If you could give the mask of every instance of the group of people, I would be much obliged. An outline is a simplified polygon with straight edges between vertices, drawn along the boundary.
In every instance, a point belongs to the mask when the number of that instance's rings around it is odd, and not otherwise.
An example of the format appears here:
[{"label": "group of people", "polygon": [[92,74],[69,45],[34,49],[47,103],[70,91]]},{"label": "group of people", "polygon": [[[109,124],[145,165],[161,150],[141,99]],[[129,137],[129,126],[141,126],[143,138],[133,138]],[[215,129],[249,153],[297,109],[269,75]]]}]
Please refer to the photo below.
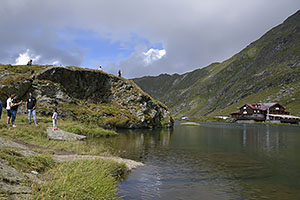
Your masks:
[{"label": "group of people", "polygon": [[17,113],[17,112],[19,105],[23,104],[23,102],[22,101],[18,102],[17,101],[17,96],[16,94],[12,94],[7,100],[6,102],[7,102],[6,106],[7,114],[7,124],[12,124],[12,127],[16,127],[15,125],[15,121]]},{"label": "group of people", "polygon": [[[7,100],[6,103],[7,119],[6,123],[9,125],[10,123],[14,129],[16,127],[15,122],[16,117],[17,115],[18,107],[23,104],[23,100],[18,102],[18,98],[16,94],[12,94]],[[37,101],[36,99],[31,92],[30,92],[28,97],[25,103],[25,113],[28,113],[28,122],[30,126],[32,122],[32,116],[35,125],[38,126],[36,115]],[[58,115],[57,110],[58,109],[54,108],[52,117],[53,123],[53,131],[57,130],[57,119]],[[2,103],[0,100],[0,118],[1,120],[2,108]]]}]

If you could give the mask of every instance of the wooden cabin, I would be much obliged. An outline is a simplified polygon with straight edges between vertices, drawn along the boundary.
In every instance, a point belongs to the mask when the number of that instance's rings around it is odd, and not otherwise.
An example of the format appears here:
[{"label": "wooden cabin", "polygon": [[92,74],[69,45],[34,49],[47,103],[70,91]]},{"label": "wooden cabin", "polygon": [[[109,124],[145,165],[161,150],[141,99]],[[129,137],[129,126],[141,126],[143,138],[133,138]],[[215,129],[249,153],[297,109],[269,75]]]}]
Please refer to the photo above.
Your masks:
[{"label": "wooden cabin", "polygon": [[246,104],[241,107],[240,108],[239,112],[231,113],[232,118],[234,118],[238,120],[245,120],[264,121],[273,121],[286,123],[299,123],[300,119],[299,117],[294,116],[290,115],[290,111],[286,110],[283,106],[278,103],[260,103],[256,104]]}]

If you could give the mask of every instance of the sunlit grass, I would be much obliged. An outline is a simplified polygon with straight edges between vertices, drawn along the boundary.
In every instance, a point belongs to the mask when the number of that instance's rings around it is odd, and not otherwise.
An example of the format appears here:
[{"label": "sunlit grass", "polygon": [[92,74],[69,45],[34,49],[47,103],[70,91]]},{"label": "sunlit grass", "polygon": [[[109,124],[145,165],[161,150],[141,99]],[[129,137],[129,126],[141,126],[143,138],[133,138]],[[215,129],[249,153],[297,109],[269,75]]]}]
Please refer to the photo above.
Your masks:
[{"label": "sunlit grass", "polygon": [[[50,140],[47,136],[46,129],[52,126],[52,122],[50,118],[38,117],[39,126],[29,125],[27,123],[27,119],[26,115],[18,114],[16,122],[16,128],[12,128],[3,124],[0,127],[0,136],[12,140],[14,140],[37,146],[51,150],[56,150],[72,152],[79,154],[107,155],[109,152],[104,146],[98,145],[93,146],[83,141],[74,141],[76,142],[60,141]],[[70,126],[70,130],[73,125],[76,129],[76,126],[85,126],[80,124],[80,122],[74,122],[59,120],[58,123],[58,129],[61,126],[67,128]],[[107,135],[107,131],[103,129],[103,133]],[[100,133],[101,128],[95,130]],[[88,130],[92,133],[92,128]],[[113,132],[110,133],[113,134]]]},{"label": "sunlit grass", "polygon": [[127,171],[125,165],[110,161],[96,160],[86,160],[82,161],[65,162],[60,164],[56,167],[50,170],[45,174],[47,183],[41,187],[37,186],[33,188],[37,191],[32,199],[76,199],[80,200],[85,199],[118,199],[116,189],[116,184],[119,177],[120,173]]}]

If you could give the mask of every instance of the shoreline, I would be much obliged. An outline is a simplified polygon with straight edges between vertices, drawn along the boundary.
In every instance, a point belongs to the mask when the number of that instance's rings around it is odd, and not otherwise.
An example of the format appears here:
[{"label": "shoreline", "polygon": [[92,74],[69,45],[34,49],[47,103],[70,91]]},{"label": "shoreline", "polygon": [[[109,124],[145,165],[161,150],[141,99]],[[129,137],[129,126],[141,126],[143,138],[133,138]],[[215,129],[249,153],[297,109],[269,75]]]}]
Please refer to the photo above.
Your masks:
[{"label": "shoreline", "polygon": [[[26,198],[30,198],[34,192],[31,186],[25,186],[26,182],[30,181],[34,187],[43,187],[43,185],[47,185],[48,180],[44,180],[44,177],[48,170],[56,169],[52,167],[44,172],[38,172],[34,170],[28,171],[24,173],[24,171],[20,170],[16,167],[12,166],[9,160],[4,159],[0,152],[1,169],[0,173],[1,177],[0,182],[1,189],[0,192],[0,198],[2,193],[7,194],[9,198],[13,199]],[[54,165],[59,165],[59,163],[67,163],[93,161],[114,162],[127,167],[120,170],[120,169],[117,170],[115,176],[122,179],[125,177],[134,169],[145,166],[143,163],[132,160],[114,156],[84,155],[76,154],[73,152],[65,152],[54,153],[50,155],[50,159],[54,160]],[[43,147],[27,144],[23,142],[20,143],[15,141],[10,140],[0,137],[0,151],[8,151],[11,153],[17,153],[24,157],[33,157],[44,156],[44,152],[40,151],[53,151],[53,149],[48,149]],[[17,180],[12,179],[11,177],[22,177]],[[29,163],[27,164],[31,165],[34,163]],[[8,180],[9,183],[4,183]],[[21,174],[25,174],[24,176],[20,175]]]},{"label": "shoreline", "polygon": [[281,123],[263,122],[246,122],[240,121],[242,122],[233,122],[225,120],[206,120],[197,119],[193,120],[177,120],[174,122],[181,123],[216,123],[233,124],[249,124],[264,125],[268,125],[283,126],[300,127],[300,124]]},{"label": "shoreline", "polygon": [[[6,125],[0,123],[0,178],[0,199],[52,199],[59,198],[60,195],[66,195],[73,199],[74,192],[79,196],[74,199],[84,199],[86,198],[95,199],[96,195],[106,197],[106,199],[113,199],[118,198],[118,190],[117,183],[126,177],[131,170],[145,165],[140,162],[111,155],[108,150],[103,146],[82,141],[62,141],[50,140],[47,135],[47,129],[49,125],[45,119],[41,117],[39,126],[35,126],[26,124],[26,115],[19,115],[16,122],[17,128],[10,128]],[[69,122],[58,121],[63,125],[70,126]],[[65,185],[68,185],[64,190]],[[105,190],[100,188],[106,188]]]}]

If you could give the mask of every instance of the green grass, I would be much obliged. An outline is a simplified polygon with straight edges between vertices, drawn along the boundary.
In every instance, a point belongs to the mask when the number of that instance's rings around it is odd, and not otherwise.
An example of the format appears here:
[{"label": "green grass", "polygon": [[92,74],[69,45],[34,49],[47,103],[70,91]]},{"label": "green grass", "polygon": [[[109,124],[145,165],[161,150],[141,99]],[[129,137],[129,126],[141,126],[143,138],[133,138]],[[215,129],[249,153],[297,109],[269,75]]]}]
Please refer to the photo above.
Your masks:
[{"label": "green grass", "polygon": [[84,104],[80,105],[77,103],[63,103],[59,105],[59,109],[65,113],[69,112],[75,121],[78,121],[82,123],[91,124],[103,127],[112,128],[110,127],[122,128],[126,127],[126,124],[132,122],[139,122],[138,118],[127,109],[117,104],[96,104],[90,103],[86,105]]},{"label": "green grass", "polygon": [[32,76],[38,73],[45,68],[49,66],[47,65],[35,65],[31,66],[21,65],[14,65],[16,66],[10,65],[0,65],[0,71],[5,71],[9,72],[9,76],[7,76],[1,77],[0,82],[0,84],[3,84],[8,85],[14,83],[15,83],[21,80],[28,79]]},{"label": "green grass", "polygon": [[54,161],[51,157],[51,155],[47,153],[42,155],[36,154],[38,155],[30,156],[25,156],[20,153],[17,151],[11,148],[0,148],[0,158],[6,160],[12,167],[23,172],[29,172],[33,170],[38,172],[41,173],[54,166]]},{"label": "green grass", "polygon": [[[110,154],[107,149],[103,146],[97,145],[92,145],[85,142],[77,141],[73,142],[61,141],[49,140],[47,136],[46,129],[52,126],[52,122],[48,119],[50,118],[38,117],[39,126],[29,125],[27,123],[27,119],[26,115],[18,114],[16,122],[17,128],[11,129],[4,125],[0,126],[0,137],[2,137],[11,140],[17,140],[28,144],[40,146],[47,149],[52,152],[56,150],[73,152],[79,154],[105,155]],[[80,122],[71,122],[62,120],[58,120],[58,127],[63,126],[67,127],[68,125],[77,124],[76,126],[80,126]]]},{"label": "green grass", "polygon": [[[18,151],[20,150],[13,148],[0,148],[0,158],[5,160],[14,168],[21,172],[29,172],[33,170],[40,173],[39,178],[45,182],[42,186],[29,179],[23,180],[26,185],[31,186],[33,193],[33,199],[118,199],[117,192],[117,182],[126,176],[127,172],[125,164],[120,164],[112,161],[102,160],[81,160],[69,162],[57,163],[51,158],[56,150],[60,150],[82,154],[105,155],[111,155],[107,149],[97,143],[89,142],[75,142],[57,141],[49,140],[46,135],[46,128],[52,125],[50,118],[38,117],[39,126],[27,125],[26,115],[18,115],[16,122],[17,127],[12,129],[3,124],[4,120],[0,123],[0,137],[15,141],[23,142],[34,146],[34,148],[41,147],[34,150],[35,154],[31,156],[25,156]],[[67,129],[70,128],[80,132],[85,125],[78,122],[59,120],[58,125],[63,126]],[[94,129],[99,134],[103,132],[107,133],[107,131],[98,127],[89,126],[90,135]],[[10,199],[9,195],[0,191],[0,199]],[[115,134],[111,130],[109,134]]]},{"label": "green grass", "polygon": [[78,123],[79,122],[69,121],[64,121],[60,128],[66,131],[81,135],[89,136],[93,137],[102,136],[114,136],[118,134],[115,131],[111,130],[107,130],[100,127],[94,124]]},{"label": "green grass", "polygon": [[80,161],[66,162],[60,164],[56,167],[52,169],[45,174],[46,178],[46,183],[41,188],[38,186],[34,187],[36,191],[33,199],[72,199],[76,200],[89,199],[118,199],[116,188],[116,184],[119,179],[119,175],[126,171],[125,165],[110,161],[96,160],[91,161],[89,160]]}]

